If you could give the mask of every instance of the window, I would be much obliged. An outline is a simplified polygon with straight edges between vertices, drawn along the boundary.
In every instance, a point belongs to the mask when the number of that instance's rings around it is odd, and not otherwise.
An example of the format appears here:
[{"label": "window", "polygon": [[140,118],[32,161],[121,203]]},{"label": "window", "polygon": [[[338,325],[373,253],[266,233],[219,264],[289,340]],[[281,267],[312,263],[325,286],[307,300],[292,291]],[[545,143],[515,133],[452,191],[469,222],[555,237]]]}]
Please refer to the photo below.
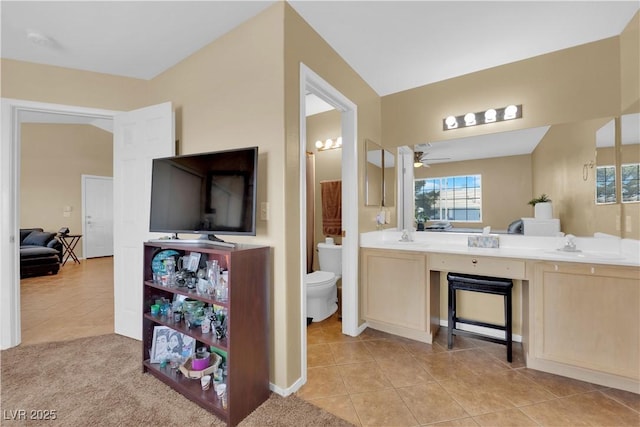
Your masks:
[{"label": "window", "polygon": [[621,167],[621,186],[622,202],[635,202],[640,201],[640,164],[636,163],[637,164],[623,164]]},{"label": "window", "polygon": [[596,169],[596,204],[616,203],[615,169],[615,166],[598,166]]},{"label": "window", "polygon": [[415,188],[415,207],[417,220],[429,220],[459,222],[481,222],[482,217],[481,210],[481,175],[476,175],[419,179],[414,180]]}]

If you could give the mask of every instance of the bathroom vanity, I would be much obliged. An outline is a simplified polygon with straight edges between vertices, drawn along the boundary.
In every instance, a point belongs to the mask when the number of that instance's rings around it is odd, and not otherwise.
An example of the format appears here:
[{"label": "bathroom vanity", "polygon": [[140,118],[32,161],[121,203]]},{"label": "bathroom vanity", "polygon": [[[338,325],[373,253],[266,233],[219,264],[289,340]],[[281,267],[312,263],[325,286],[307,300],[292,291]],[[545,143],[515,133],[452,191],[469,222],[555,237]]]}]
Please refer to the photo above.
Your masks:
[{"label": "bathroom vanity", "polygon": [[[581,252],[565,252],[556,250],[564,245],[564,238],[554,237],[500,236],[500,247],[495,249],[467,247],[467,235],[459,233],[414,233],[413,242],[401,242],[399,231],[379,231],[361,234],[362,316],[369,327],[431,344],[446,313],[441,313],[441,288],[446,280],[446,272],[453,272],[514,279],[514,331],[522,340],[527,367],[638,393],[640,389],[640,255],[638,241],[613,238],[577,238],[576,243]],[[491,302],[479,299],[467,303],[467,311],[491,306]],[[499,303],[496,315],[503,316]]]}]

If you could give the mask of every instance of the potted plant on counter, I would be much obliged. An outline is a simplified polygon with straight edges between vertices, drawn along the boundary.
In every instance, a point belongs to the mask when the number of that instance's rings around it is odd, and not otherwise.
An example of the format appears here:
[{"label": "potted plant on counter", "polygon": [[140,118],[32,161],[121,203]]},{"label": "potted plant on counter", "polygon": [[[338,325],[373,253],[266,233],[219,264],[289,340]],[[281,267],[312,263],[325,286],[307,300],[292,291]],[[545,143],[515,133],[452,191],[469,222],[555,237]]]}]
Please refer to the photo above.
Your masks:
[{"label": "potted plant on counter", "polygon": [[534,206],[534,217],[537,219],[552,219],[553,215],[552,210],[552,200],[544,193],[540,195],[540,196],[529,201],[528,204]]}]

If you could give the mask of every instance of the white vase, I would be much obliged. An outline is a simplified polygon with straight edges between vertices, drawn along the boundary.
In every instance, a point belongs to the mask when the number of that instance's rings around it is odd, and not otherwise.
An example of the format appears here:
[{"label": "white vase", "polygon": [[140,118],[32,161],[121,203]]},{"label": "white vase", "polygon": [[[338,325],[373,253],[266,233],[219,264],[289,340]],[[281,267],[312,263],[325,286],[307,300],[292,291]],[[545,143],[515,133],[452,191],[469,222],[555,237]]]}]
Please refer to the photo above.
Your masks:
[{"label": "white vase", "polygon": [[552,219],[553,217],[552,206],[552,202],[541,202],[534,205],[534,217],[537,219]]}]

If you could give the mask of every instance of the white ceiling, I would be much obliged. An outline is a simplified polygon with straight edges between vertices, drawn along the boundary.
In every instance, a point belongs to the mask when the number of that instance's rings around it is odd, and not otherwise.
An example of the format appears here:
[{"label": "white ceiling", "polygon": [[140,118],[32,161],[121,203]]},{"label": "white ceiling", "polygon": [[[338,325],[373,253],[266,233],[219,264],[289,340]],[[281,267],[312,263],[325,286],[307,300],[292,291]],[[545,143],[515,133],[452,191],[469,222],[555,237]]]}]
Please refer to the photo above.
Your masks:
[{"label": "white ceiling", "polygon": [[[611,1],[424,1],[288,1],[291,5],[378,94],[382,96],[546,53],[618,35],[640,7],[639,0]],[[14,1],[1,0],[0,4],[1,20],[1,57],[144,79],[151,79],[275,3],[271,1]]]}]

